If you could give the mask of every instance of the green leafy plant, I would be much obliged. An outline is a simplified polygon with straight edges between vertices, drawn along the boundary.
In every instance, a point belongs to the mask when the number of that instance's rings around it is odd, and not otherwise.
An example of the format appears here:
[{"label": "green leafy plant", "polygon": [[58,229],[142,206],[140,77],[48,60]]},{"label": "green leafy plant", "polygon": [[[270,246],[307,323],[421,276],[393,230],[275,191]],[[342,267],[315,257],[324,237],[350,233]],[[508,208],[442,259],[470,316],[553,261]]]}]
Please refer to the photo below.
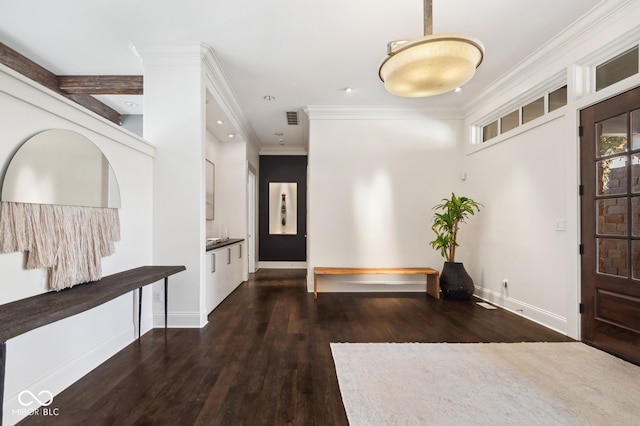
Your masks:
[{"label": "green leafy plant", "polygon": [[454,262],[457,243],[457,239],[459,224],[465,222],[468,216],[473,216],[475,213],[480,211],[481,204],[467,197],[459,197],[452,193],[449,199],[442,199],[443,203],[437,205],[432,209],[436,211],[434,214],[432,229],[437,237],[429,243],[434,249],[438,250],[447,262]]}]

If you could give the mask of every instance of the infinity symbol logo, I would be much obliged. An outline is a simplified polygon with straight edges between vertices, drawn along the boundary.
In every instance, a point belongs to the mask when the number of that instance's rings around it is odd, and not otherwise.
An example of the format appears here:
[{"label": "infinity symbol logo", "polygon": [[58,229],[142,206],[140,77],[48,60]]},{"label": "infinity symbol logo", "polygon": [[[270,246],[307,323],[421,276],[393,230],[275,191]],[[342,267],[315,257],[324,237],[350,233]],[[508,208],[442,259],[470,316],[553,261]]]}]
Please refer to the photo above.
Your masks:
[{"label": "infinity symbol logo", "polygon": [[[36,402],[42,406],[48,406],[52,404],[53,400],[53,396],[51,392],[47,390],[40,391],[36,397],[32,392],[28,390],[23,390],[25,391],[20,392],[18,399],[21,405],[27,407]],[[23,400],[25,395],[28,395],[31,399],[27,398],[27,403]],[[38,396],[43,397],[43,401],[39,399]]]}]

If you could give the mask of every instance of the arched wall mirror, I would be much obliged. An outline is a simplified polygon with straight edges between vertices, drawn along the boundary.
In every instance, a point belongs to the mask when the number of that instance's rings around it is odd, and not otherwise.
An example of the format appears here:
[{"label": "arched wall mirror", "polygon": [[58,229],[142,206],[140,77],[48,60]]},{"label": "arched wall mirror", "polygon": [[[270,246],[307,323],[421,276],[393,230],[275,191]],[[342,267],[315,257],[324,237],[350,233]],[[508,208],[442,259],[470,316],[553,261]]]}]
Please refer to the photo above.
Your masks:
[{"label": "arched wall mirror", "polygon": [[41,132],[30,138],[21,146],[13,157],[6,171],[2,186],[1,200],[7,202],[94,207],[119,208],[121,203],[119,188],[115,175],[107,159],[96,145],[83,135],[70,130],[54,129]]}]

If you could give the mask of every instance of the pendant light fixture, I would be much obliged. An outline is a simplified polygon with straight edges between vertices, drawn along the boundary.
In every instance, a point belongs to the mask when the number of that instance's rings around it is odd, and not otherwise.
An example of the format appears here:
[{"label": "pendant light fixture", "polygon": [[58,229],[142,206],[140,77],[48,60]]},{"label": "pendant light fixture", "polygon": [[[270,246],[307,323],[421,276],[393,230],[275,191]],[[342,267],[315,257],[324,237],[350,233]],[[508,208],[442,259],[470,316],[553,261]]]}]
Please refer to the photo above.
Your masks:
[{"label": "pendant light fixture", "polygon": [[433,35],[432,18],[432,0],[424,0],[424,37],[409,41],[393,41],[388,44],[387,56],[381,65],[379,71],[379,77],[384,82],[386,90],[395,95],[407,97],[423,97],[436,95],[453,90],[467,83],[474,75],[476,69],[482,61],[484,52],[484,46],[480,41],[474,38],[459,34],[441,34]]}]

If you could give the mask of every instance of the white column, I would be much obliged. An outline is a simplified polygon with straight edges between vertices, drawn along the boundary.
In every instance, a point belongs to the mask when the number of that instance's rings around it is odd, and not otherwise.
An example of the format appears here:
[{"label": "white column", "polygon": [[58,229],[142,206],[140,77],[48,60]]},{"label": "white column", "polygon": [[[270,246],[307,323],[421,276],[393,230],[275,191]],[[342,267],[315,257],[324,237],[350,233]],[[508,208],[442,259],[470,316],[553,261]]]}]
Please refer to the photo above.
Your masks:
[{"label": "white column", "polygon": [[[187,270],[169,279],[168,317],[169,327],[203,327],[207,321],[204,303],[205,219],[204,192],[205,126],[205,93],[203,81],[203,47],[199,44],[135,46],[144,64],[144,138],[156,146],[156,153],[153,170],[153,216],[148,219],[153,221],[153,263],[157,265],[185,265]],[[163,326],[164,305],[157,295],[154,299],[154,326]]]}]

